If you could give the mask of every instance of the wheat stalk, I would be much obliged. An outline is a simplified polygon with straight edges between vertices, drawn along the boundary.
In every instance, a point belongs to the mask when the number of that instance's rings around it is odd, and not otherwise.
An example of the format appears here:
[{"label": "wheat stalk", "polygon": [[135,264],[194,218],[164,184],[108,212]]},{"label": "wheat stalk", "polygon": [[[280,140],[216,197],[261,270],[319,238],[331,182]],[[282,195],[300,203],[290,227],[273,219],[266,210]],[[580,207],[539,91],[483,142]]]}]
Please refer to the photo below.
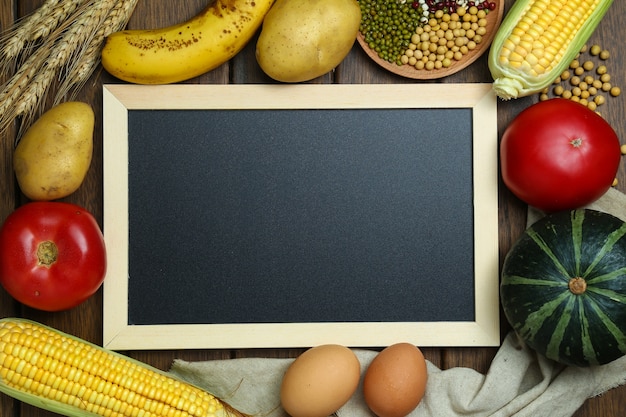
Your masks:
[{"label": "wheat stalk", "polygon": [[[71,26],[67,23],[57,28],[46,41],[36,49],[34,53],[25,60],[14,75],[8,81],[0,93],[0,132],[3,132],[11,123],[15,118],[24,114],[24,112],[33,110],[41,97],[37,96],[33,93],[40,89],[29,86],[37,79],[37,87],[42,85],[43,74],[45,70],[44,66],[48,64],[58,43],[57,40],[62,39],[66,29]],[[77,21],[80,17],[81,11],[76,11],[68,21],[71,22]],[[30,91],[28,95],[25,94],[26,90]],[[47,81],[52,80],[47,75]]]},{"label": "wheat stalk", "polygon": [[66,65],[76,55],[81,55],[78,51],[91,41],[100,26],[104,21],[109,12],[116,2],[116,0],[92,0],[81,10],[81,14],[62,36],[50,51],[50,59],[45,64],[47,71],[56,71]]},{"label": "wheat stalk", "polygon": [[4,131],[12,122],[17,115],[22,114],[15,109],[14,104],[21,98],[24,91],[28,86],[32,80],[40,70],[48,55],[46,50],[42,49],[32,54],[7,83],[0,94],[0,133]]},{"label": "wheat stalk", "polygon": [[[9,79],[0,92],[0,131],[4,130],[5,126],[5,119],[12,119],[7,121],[10,122],[16,116],[20,114],[15,112],[12,108],[16,100],[20,99],[24,91],[35,76],[41,72],[42,68],[50,58],[51,50],[54,46],[55,41],[60,37],[70,24],[66,23],[57,28],[44,43],[34,50],[34,52],[26,58],[15,74]],[[77,12],[74,18],[78,17],[79,12]]]},{"label": "wheat stalk", "polygon": [[77,9],[85,0],[46,0],[41,6],[32,13],[21,19],[0,36],[0,41],[3,45],[0,51],[0,70],[5,73],[12,71],[18,63],[19,58],[23,60],[27,57],[29,51],[35,48],[30,47],[34,42],[47,36],[55,30],[65,21],[67,17]]},{"label": "wheat stalk", "polygon": [[123,29],[128,21],[134,10],[138,0],[118,0],[88,45],[66,68],[66,75],[59,86],[54,103],[56,104],[64,100],[73,99],[84,85],[99,64],[101,53],[106,37],[115,32]]},{"label": "wheat stalk", "polygon": [[55,28],[69,16],[80,6],[86,1],[84,0],[65,0],[52,10],[50,14],[40,21],[39,24],[33,27],[29,40],[34,41],[49,35]]},{"label": "wheat stalk", "polygon": [[16,114],[24,116],[17,137],[20,138],[30,124],[31,125],[35,118],[43,112],[41,106],[45,102],[49,88],[55,77],[54,71],[42,71],[37,74],[23,91],[22,99],[18,100],[14,108]]},{"label": "wheat stalk", "polygon": [[43,64],[35,77],[15,105],[14,111],[17,116],[27,114],[31,116],[24,119],[23,125],[29,125],[32,118],[42,113],[42,109],[37,105],[45,102],[46,95],[57,75],[61,73],[63,68],[84,44],[88,44],[93,37],[96,30],[105,19],[110,10],[117,0],[92,0],[84,5],[84,9],[79,11],[80,15],[68,29],[64,32],[59,40],[50,50],[48,58]]},{"label": "wheat stalk", "polygon": [[29,15],[19,20],[5,32],[2,35],[2,42],[3,46],[0,50],[0,59],[2,59],[2,65],[3,69],[11,63],[14,63],[20,53],[29,40],[31,33],[34,29],[58,4],[60,0],[46,0],[39,8]]},{"label": "wheat stalk", "polygon": [[[49,94],[53,88],[55,79],[60,79],[58,91],[55,97],[55,103],[60,102],[74,86],[73,95],[84,84],[100,61],[100,52],[106,36],[124,27],[134,10],[137,0],[69,0],[59,3],[53,0],[47,0],[42,7],[44,12],[38,13],[30,22],[24,21],[21,27],[36,28],[39,22],[40,35],[44,38],[23,61],[16,72],[0,90],[0,134],[17,118],[23,117],[17,139],[34,118],[40,115]],[[72,2],[73,6],[62,9],[62,3]],[[10,49],[6,45],[0,49],[7,54]]]}]

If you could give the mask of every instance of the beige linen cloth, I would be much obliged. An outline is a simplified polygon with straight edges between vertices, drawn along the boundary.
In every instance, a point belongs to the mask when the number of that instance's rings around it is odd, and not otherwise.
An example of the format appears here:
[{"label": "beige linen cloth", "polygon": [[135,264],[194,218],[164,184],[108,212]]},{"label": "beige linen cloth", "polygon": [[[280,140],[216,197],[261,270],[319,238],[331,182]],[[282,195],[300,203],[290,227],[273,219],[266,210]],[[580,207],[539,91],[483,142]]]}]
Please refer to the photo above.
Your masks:
[{"label": "beige linen cloth", "polygon": [[[425,396],[417,408],[411,413],[410,417],[454,417],[458,416],[479,417],[569,417],[588,399],[626,382],[626,356],[604,366],[585,368],[567,367],[546,359],[527,348],[512,331],[505,338],[486,375],[472,369],[459,367],[441,370],[428,361],[429,378]],[[170,372],[213,393],[242,412],[256,416],[279,417],[287,416],[280,406],[279,391],[283,374],[294,359],[241,358],[241,359],[196,362],[174,361]],[[626,195],[611,188],[607,194],[588,207],[610,213],[626,221]],[[339,417],[373,417],[364,402],[360,386],[348,403],[335,413]],[[369,350],[354,349],[361,363],[361,373],[365,371],[377,352]],[[541,217],[542,213],[530,209],[528,218],[529,224]]]}]

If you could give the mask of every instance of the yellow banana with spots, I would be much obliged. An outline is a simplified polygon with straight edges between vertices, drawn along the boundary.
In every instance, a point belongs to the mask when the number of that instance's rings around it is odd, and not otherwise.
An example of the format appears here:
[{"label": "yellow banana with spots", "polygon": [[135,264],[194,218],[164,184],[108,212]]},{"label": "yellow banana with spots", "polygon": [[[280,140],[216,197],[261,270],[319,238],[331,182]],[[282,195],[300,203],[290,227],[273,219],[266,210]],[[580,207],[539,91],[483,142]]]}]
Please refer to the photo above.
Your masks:
[{"label": "yellow banana with spots", "polygon": [[101,56],[103,67],[112,75],[124,81],[139,84],[170,84],[193,78],[216,68],[229,60],[242,50],[261,25],[266,14],[273,4],[275,0],[215,0],[197,15],[185,22],[163,28],[148,30],[125,30],[113,33],[107,37]]}]

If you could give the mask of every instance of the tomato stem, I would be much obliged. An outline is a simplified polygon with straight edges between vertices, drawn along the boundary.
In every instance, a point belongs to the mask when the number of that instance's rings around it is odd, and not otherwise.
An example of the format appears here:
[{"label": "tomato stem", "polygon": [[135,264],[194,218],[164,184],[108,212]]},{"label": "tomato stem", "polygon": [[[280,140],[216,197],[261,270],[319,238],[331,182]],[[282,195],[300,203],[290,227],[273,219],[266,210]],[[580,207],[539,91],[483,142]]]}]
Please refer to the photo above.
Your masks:
[{"label": "tomato stem", "polygon": [[583,294],[586,290],[587,286],[587,284],[584,278],[578,277],[574,277],[576,278],[571,278],[568,285],[571,292],[576,295],[579,295]]},{"label": "tomato stem", "polygon": [[581,138],[575,138],[577,139],[573,139],[570,143],[574,148],[579,148],[581,145],[582,147],[583,139]]},{"label": "tomato stem", "polygon": [[57,261],[58,255],[58,249],[55,243],[51,241],[44,241],[38,244],[37,251],[38,265],[46,267],[49,267]]}]

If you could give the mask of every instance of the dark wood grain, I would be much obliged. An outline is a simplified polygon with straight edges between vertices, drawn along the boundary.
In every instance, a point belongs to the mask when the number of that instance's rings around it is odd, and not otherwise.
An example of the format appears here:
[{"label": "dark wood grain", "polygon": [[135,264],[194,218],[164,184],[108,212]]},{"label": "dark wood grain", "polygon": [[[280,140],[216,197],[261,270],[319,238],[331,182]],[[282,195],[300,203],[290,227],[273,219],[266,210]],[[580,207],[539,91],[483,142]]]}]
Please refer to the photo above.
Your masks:
[{"label": "dark wood grain", "polygon": [[[350,53],[338,68],[310,83],[378,83],[382,84],[424,82],[450,83],[471,82],[491,82],[486,54],[464,70],[439,80],[415,81],[388,72],[372,61],[356,42]],[[66,312],[46,313],[23,307],[13,301],[4,291],[0,290],[0,316],[20,316],[36,320],[96,343],[102,343],[102,296],[100,292],[79,307]],[[611,50],[611,57],[607,64],[615,85],[626,86],[626,73],[623,69],[626,59],[623,41],[626,37],[623,21],[626,14],[626,2],[616,1],[590,41]],[[301,353],[301,349],[250,349],[246,350],[197,350],[124,352],[131,356],[162,369],[167,369],[174,358],[197,360],[248,357],[294,357]],[[196,14],[208,4],[209,0],[189,0],[182,2],[159,0],[140,0],[128,26],[132,28],[155,28],[179,22]],[[186,83],[222,84],[227,83],[274,83],[259,68],[255,59],[254,40],[229,63]],[[78,191],[64,200],[82,205],[91,211],[102,226],[103,217],[102,160],[102,117],[96,119],[94,159],[84,184]],[[525,227],[526,206],[514,197],[500,181],[499,200],[499,230],[500,258],[502,258]],[[1,137],[0,176],[0,221],[25,200],[16,186],[11,160],[15,129],[11,129]],[[463,366],[486,372],[497,350],[493,348],[483,349],[455,348],[446,349],[426,348],[423,353],[436,365],[444,368]],[[612,390],[601,397],[588,400],[574,416],[578,417],[601,417],[622,415],[626,407],[626,386]],[[0,30],[4,30],[18,18],[32,11],[42,4],[43,0],[0,0]],[[101,115],[102,105],[101,84],[120,82],[100,69],[85,86],[78,99],[91,103],[97,115]],[[626,143],[625,105],[622,96],[608,101],[599,111],[613,125],[621,139]],[[55,414],[17,403],[3,394],[0,398],[0,415],[16,417],[51,417]],[[498,103],[499,133],[524,108],[536,101],[537,96]],[[626,172],[622,166],[618,172],[619,190],[626,190]],[[502,318],[503,336],[510,330]],[[428,100],[428,97],[407,97],[407,100]],[[511,6],[514,0],[506,0],[505,13]]]},{"label": "dark wood grain", "polygon": [[[4,222],[5,218],[16,207],[16,191],[15,182],[12,169],[12,157],[14,129],[9,129],[6,135],[0,137],[0,222]],[[0,29],[9,27],[15,19],[14,8],[14,2],[7,0],[0,0]],[[14,315],[17,305],[5,291],[0,291],[0,316],[3,317]],[[0,398],[0,415],[5,416],[14,416],[15,415],[17,405],[15,401],[3,394]],[[4,82],[7,78],[0,74],[0,82]]]}]

